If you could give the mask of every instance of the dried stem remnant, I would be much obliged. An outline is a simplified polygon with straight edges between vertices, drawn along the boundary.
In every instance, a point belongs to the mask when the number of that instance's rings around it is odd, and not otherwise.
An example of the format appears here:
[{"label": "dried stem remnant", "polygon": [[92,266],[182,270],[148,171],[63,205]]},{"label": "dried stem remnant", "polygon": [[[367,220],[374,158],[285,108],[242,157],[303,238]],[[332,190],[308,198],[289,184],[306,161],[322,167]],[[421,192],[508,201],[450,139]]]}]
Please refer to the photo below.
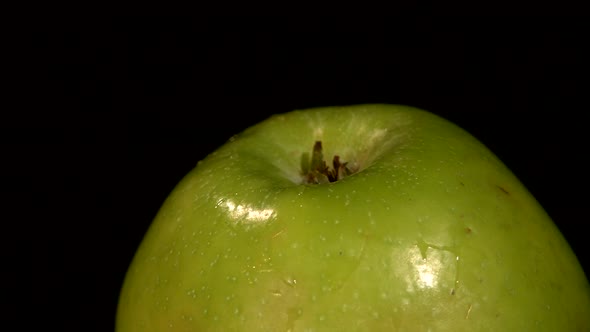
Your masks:
[{"label": "dried stem remnant", "polygon": [[308,153],[303,153],[301,159],[301,167],[304,178],[304,182],[308,184],[317,184],[333,182],[337,181],[355,172],[348,167],[347,166],[348,162],[341,162],[338,155],[333,156],[332,167],[329,167],[324,160],[321,141],[316,141],[313,147],[311,160]]}]

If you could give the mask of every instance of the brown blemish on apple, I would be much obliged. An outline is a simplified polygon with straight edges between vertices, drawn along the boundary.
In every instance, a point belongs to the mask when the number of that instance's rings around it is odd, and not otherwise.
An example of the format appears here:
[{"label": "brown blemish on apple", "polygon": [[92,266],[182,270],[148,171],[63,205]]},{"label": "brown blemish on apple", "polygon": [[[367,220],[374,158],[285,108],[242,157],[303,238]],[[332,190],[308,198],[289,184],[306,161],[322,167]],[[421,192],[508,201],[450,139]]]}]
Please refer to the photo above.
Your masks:
[{"label": "brown blemish on apple", "polygon": [[472,232],[471,228],[470,227],[466,227],[465,229],[465,233],[467,234],[471,234]]},{"label": "brown blemish on apple", "polygon": [[335,182],[349,175],[353,174],[356,170],[352,169],[347,166],[348,162],[341,162],[338,155],[333,156],[332,167],[327,165],[324,159],[321,141],[315,141],[312,152],[311,159],[307,153],[303,153],[301,157],[301,169],[304,183],[309,184],[317,184]]},{"label": "brown blemish on apple", "polygon": [[504,188],[498,185],[496,185],[497,188],[501,190],[504,194],[509,195],[511,194]]}]

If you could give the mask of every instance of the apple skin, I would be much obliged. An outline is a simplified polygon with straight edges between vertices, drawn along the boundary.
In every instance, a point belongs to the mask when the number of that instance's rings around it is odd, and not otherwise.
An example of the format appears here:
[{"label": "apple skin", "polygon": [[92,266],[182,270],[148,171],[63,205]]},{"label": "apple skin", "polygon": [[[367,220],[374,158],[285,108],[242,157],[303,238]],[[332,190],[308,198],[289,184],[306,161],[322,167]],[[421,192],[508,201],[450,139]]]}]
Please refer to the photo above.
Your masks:
[{"label": "apple skin", "polygon": [[[129,269],[120,296],[116,325],[117,332],[146,331],[590,331],[590,285],[577,259],[549,217],[516,177],[485,147],[465,131],[436,115],[411,107],[392,105],[356,105],[340,107],[318,108],[275,115],[237,135],[207,157],[179,183],[162,206],[140,246]],[[337,155],[360,170],[334,183],[314,185],[301,183],[301,158],[318,140],[323,143],[325,156]]]}]

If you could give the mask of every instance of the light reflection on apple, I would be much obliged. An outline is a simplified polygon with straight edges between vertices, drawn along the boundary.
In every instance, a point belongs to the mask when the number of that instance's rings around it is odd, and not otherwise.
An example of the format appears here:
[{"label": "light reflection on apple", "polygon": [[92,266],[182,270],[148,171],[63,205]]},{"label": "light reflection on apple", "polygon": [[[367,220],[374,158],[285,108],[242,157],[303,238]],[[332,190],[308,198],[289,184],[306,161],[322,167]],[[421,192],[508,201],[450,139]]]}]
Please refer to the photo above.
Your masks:
[{"label": "light reflection on apple", "polygon": [[[458,261],[452,258],[453,254],[448,251],[429,247],[426,251],[424,255],[417,246],[406,249],[403,253],[397,250],[392,252],[393,266],[395,275],[406,283],[406,291],[412,293],[419,290],[432,290],[439,291],[446,288],[451,289],[454,285],[456,277],[457,265]],[[399,264],[401,258],[404,264]]]},{"label": "light reflection on apple", "polygon": [[415,274],[417,277],[417,286],[421,288],[432,288],[437,286],[438,284],[439,271],[441,267],[441,263],[439,260],[433,259],[429,261],[426,259],[421,259],[421,264],[415,264]]},{"label": "light reflection on apple", "polygon": [[237,221],[247,224],[259,224],[265,222],[271,218],[276,212],[272,209],[267,208],[265,209],[257,209],[251,206],[239,204],[237,204],[232,201],[228,199],[221,204],[227,208],[228,214],[231,218]]}]

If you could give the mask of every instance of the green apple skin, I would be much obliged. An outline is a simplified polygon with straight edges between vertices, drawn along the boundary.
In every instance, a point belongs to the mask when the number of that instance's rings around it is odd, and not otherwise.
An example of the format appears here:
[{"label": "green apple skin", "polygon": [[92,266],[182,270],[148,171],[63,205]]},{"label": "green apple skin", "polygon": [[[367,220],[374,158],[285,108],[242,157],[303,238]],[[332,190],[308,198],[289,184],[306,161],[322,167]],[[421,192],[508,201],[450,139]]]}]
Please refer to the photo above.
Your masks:
[{"label": "green apple skin", "polygon": [[[410,107],[393,105],[358,105],[312,109],[275,115],[236,136],[206,158],[177,185],[157,215],[138,250],[129,269],[120,296],[116,324],[117,332],[146,331],[590,331],[590,285],[575,255],[544,210],[507,167],[483,145],[465,131],[436,115]],[[310,151],[315,141],[322,141],[327,159],[336,154],[360,171],[339,181],[318,185],[302,184],[301,155]]]}]

